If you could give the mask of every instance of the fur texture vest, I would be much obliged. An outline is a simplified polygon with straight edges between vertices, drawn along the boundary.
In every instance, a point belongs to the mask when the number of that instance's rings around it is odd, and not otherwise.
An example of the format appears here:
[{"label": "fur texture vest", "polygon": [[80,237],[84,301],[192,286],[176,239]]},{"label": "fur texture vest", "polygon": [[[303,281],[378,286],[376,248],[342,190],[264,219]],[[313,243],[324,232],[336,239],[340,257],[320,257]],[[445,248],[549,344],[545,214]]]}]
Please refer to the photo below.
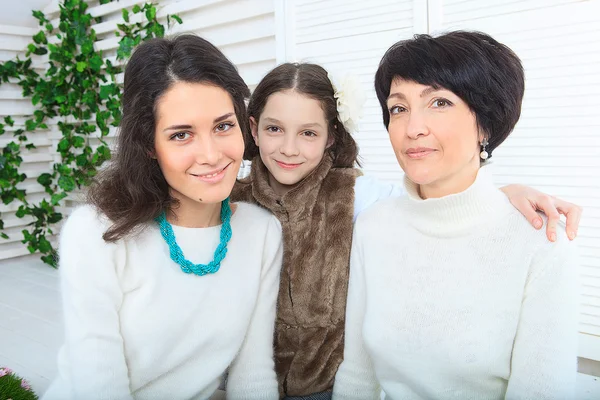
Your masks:
[{"label": "fur texture vest", "polygon": [[327,155],[317,168],[298,185],[281,197],[276,195],[270,186],[268,170],[258,156],[253,161],[250,176],[236,183],[231,200],[255,203],[268,209],[281,221],[284,243],[283,262],[278,300],[275,336],[275,362],[281,395],[300,396],[331,390],[335,375],[343,357],[345,311],[349,272],[349,263],[353,226],[354,186],[359,171],[352,168],[332,168],[332,160]]}]

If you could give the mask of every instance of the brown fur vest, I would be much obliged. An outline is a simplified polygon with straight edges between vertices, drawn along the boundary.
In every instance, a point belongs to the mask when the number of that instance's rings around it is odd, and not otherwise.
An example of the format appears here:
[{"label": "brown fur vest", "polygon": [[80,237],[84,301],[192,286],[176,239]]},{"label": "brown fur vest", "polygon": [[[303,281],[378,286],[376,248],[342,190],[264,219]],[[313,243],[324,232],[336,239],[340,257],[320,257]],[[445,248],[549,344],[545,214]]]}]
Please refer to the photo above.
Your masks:
[{"label": "brown fur vest", "polygon": [[359,172],[352,168],[332,168],[332,160],[327,155],[318,167],[297,186],[280,198],[273,191],[269,185],[268,171],[258,156],[253,161],[250,177],[238,181],[232,194],[232,200],[258,204],[270,210],[281,221],[284,241],[284,251],[278,302],[275,336],[275,361],[281,395],[300,396],[331,390],[335,375],[343,357],[344,327],[350,253],[353,227],[354,185]]}]

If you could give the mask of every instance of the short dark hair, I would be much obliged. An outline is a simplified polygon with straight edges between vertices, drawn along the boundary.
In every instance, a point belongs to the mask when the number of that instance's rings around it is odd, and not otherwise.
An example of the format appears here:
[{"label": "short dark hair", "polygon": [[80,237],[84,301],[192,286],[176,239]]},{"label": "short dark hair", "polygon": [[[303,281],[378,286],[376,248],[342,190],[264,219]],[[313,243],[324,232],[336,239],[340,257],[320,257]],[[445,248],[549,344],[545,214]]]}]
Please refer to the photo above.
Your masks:
[{"label": "short dark hair", "polygon": [[509,136],[520,116],[522,100],[524,93],[524,72],[520,59],[512,50],[486,34],[479,32],[455,31],[435,37],[424,34],[415,35],[413,39],[401,41],[393,45],[384,55],[375,76],[375,90],[382,109],[384,125],[388,128],[390,117],[387,107],[387,100],[393,80],[397,78],[435,87],[441,87],[451,91],[465,101],[476,117],[477,125],[489,142],[487,149],[489,154]]},{"label": "short dark hair", "polygon": [[155,148],[156,109],[158,100],[175,82],[208,83],[224,89],[231,97],[241,132],[250,132],[245,103],[251,93],[234,65],[212,44],[198,36],[186,34],[171,38],[156,38],[143,43],[135,49],[125,69],[122,103],[123,113],[116,141],[116,153],[106,169],[100,173],[88,192],[88,201],[111,220],[112,225],[103,235],[104,241],[113,242],[132,233],[144,223],[150,221],[164,211],[176,205],[177,201],[170,195],[169,186],[154,156]]},{"label": "short dark hair", "polygon": [[[337,109],[337,101],[334,95],[334,89],[325,69],[319,65],[308,63],[285,63],[276,67],[263,78],[252,94],[248,107],[249,116],[259,120],[268,99],[273,94],[286,90],[293,90],[319,101],[324,112],[328,125],[328,135],[333,136],[333,144],[326,150],[332,155],[334,167],[352,167],[356,164],[360,165],[358,158],[358,144],[340,121]],[[244,134],[245,144],[245,151],[244,158],[250,160],[259,154],[259,150],[254,141],[250,131]]]}]

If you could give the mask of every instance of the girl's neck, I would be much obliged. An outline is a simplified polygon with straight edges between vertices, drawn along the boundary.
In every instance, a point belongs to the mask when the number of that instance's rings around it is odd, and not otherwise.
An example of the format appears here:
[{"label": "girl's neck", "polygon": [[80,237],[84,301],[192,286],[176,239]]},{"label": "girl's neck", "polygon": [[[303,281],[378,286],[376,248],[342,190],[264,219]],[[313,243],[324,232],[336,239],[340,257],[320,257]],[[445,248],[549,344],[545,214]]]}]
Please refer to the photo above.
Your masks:
[{"label": "girl's neck", "polygon": [[294,185],[285,185],[277,181],[271,173],[269,171],[269,185],[277,196],[281,198],[291,190],[299,184],[297,183]]},{"label": "girl's neck", "polygon": [[221,225],[221,202],[217,203],[203,203],[192,200],[178,193],[172,193],[173,197],[178,200],[179,204],[167,212],[167,221],[173,225],[191,228],[204,228]]}]

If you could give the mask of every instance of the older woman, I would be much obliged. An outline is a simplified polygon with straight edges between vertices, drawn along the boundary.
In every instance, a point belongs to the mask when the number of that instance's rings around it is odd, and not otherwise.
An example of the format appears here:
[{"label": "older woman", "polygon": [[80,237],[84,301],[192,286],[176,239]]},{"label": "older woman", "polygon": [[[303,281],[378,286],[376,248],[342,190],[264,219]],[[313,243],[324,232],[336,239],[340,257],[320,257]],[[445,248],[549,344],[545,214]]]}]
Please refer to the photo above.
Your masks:
[{"label": "older woman", "polygon": [[347,308],[345,355],[335,381],[334,398],[355,399],[379,398],[380,387],[391,399],[570,399],[576,375],[577,289],[573,245],[560,231],[556,242],[548,242],[542,233],[535,230],[494,185],[486,161],[511,132],[519,118],[524,90],[524,73],[520,60],[511,50],[486,34],[471,32],[454,32],[437,37],[423,35],[395,44],[383,57],[374,82],[396,157],[404,172],[407,196],[383,201],[360,215],[355,227]]}]

